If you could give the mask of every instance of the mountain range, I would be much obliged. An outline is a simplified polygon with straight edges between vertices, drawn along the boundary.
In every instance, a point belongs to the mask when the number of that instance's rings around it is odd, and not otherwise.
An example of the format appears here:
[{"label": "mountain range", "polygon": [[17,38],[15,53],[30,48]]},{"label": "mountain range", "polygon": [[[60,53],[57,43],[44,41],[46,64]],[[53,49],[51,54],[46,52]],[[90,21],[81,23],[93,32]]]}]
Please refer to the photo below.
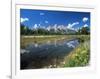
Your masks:
[{"label": "mountain range", "polygon": [[52,26],[46,26],[48,27],[37,25],[39,24],[36,24],[30,29],[34,30],[38,30],[39,29],[52,32],[56,33],[60,33],[59,32],[63,34],[75,33],[79,30],[71,27],[70,28],[66,26],[62,25],[58,25],[56,24]]}]

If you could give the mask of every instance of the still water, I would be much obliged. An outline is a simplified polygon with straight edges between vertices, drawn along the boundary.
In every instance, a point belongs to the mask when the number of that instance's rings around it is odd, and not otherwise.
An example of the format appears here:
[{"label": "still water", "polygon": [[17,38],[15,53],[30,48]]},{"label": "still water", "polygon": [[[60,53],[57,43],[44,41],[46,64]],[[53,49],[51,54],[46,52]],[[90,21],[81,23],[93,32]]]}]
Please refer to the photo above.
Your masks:
[{"label": "still water", "polygon": [[56,68],[63,64],[64,64],[64,57],[68,55],[73,49],[79,45],[79,43],[77,39],[74,39],[70,40],[63,40],[59,41],[55,40],[53,42],[49,41],[49,40],[44,43],[39,44],[37,43],[33,43],[35,42],[27,44],[24,49],[21,49],[21,60],[20,65],[21,63],[21,69],[31,69],[46,68]]}]

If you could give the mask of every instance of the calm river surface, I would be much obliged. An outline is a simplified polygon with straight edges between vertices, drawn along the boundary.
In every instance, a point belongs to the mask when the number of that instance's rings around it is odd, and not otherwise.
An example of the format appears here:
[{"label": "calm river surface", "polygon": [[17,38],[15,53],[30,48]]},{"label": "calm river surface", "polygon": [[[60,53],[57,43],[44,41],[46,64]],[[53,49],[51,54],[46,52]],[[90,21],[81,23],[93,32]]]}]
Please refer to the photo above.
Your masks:
[{"label": "calm river surface", "polygon": [[61,63],[61,62],[65,63],[63,61],[65,56],[67,56],[75,47],[79,45],[79,43],[77,39],[73,39],[71,40],[61,40],[59,41],[55,40],[52,42],[48,40],[43,43],[39,44],[40,43],[35,43],[33,42],[28,44],[23,48],[21,48],[21,64],[20,62],[21,66],[21,69],[31,69],[46,68],[57,68]]}]

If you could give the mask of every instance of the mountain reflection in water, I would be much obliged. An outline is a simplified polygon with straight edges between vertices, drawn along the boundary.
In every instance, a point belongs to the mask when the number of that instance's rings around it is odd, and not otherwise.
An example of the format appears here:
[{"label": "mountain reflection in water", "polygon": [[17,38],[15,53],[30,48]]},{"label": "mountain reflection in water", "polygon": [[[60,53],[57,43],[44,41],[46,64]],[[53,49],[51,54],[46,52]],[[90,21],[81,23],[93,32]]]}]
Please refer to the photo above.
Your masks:
[{"label": "mountain reflection in water", "polygon": [[28,44],[24,49],[21,49],[21,64],[20,62],[21,66],[21,69],[30,69],[45,68],[54,68],[59,67],[59,66],[63,61],[65,56],[69,54],[78,44],[79,46],[79,43],[77,39],[73,39],[73,40],[66,41],[68,40],[56,41],[56,40],[53,42],[49,41],[49,40],[46,42],[41,44],[35,43]]}]

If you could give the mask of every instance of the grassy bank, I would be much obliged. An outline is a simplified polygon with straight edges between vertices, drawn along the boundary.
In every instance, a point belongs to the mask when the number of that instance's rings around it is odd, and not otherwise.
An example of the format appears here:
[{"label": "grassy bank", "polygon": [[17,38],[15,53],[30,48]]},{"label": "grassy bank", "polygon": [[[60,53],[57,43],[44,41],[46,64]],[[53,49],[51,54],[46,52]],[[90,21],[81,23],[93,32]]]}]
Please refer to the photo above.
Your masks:
[{"label": "grassy bank", "polygon": [[69,55],[65,57],[65,62],[64,67],[78,67],[87,66],[89,64],[90,54],[90,42],[89,38],[90,40],[89,36],[85,36],[80,38],[79,37],[80,45],[72,51]]},{"label": "grassy bank", "polygon": [[[21,40],[20,38],[21,42],[21,48],[25,48],[23,47],[27,46],[27,44],[35,43],[40,44],[48,42],[52,42],[65,40],[69,40],[73,39],[78,38],[81,36],[79,35],[46,35],[42,36],[44,35],[40,35],[38,36],[21,36]],[[85,36],[83,35],[82,35],[83,37]]]}]

